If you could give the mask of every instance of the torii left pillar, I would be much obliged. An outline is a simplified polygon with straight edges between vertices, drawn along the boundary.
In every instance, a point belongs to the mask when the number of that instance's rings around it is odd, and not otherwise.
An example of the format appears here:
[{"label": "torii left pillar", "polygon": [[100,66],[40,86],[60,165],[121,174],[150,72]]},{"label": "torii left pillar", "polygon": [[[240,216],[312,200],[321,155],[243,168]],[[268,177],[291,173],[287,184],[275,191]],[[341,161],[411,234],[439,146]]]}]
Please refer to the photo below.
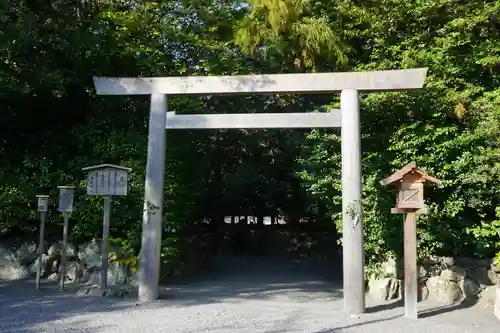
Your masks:
[{"label": "torii left pillar", "polygon": [[145,181],[145,189],[143,219],[143,227],[141,243],[141,252],[139,260],[140,264],[139,277],[139,301],[144,302],[152,301],[158,299],[159,295],[159,284],[163,213],[165,158],[166,132],[166,116],[168,109],[168,104],[167,95],[155,93],[151,95],[149,126],[149,136],[147,152],[147,159]]}]

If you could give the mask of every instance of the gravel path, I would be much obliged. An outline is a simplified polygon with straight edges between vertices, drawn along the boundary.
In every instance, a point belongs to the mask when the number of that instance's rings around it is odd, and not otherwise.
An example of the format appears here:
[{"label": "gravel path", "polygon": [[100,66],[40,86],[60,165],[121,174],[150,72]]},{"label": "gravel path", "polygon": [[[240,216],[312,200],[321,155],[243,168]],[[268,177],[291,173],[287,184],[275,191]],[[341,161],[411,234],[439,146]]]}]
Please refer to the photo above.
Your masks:
[{"label": "gravel path", "polygon": [[64,292],[58,292],[53,285],[45,285],[43,291],[35,292],[33,281],[20,281],[13,283],[0,283],[0,333],[28,332],[67,333],[152,333],[156,332],[175,333],[207,332],[222,333],[272,333],[285,332],[330,333],[351,332],[416,333],[451,332],[455,333],[476,332],[487,333],[500,332],[500,323],[493,318],[492,312],[475,307],[458,306],[450,308],[442,308],[420,302],[421,319],[414,321],[402,317],[404,311],[399,302],[379,305],[367,301],[368,313],[358,318],[349,318],[341,312],[342,303],[338,272],[328,271],[316,264],[242,258],[234,259],[222,261],[216,273],[207,274],[201,279],[175,283],[162,290],[162,300],[148,305],[137,305],[134,299],[104,299],[93,297],[75,297],[75,287],[70,287]]}]

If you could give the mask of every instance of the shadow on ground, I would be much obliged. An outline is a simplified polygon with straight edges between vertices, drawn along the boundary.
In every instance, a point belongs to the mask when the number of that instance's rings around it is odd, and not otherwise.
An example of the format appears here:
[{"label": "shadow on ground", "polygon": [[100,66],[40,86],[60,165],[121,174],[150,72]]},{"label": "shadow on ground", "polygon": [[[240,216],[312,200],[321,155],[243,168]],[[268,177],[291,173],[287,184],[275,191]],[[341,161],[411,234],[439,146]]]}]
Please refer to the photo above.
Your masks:
[{"label": "shadow on ground", "polygon": [[[339,300],[342,296],[339,270],[332,264],[324,262],[320,263],[310,260],[294,260],[266,259],[247,257],[227,257],[218,259],[213,270],[200,276],[184,279],[173,280],[160,288],[160,301],[141,307],[174,306],[188,306],[208,304],[220,302],[242,302],[246,300],[284,300],[297,302],[306,302],[314,299]],[[55,326],[51,329],[51,322],[64,318],[93,313],[103,313],[128,309],[137,307],[137,293],[124,298],[78,297],[76,293],[81,286],[68,284],[65,291],[59,291],[55,283],[44,283],[40,291],[35,290],[35,284],[33,280],[10,282],[0,282],[0,333],[27,332],[39,332],[39,325],[44,324],[47,332],[54,332]],[[94,327],[87,332],[96,332]],[[66,328],[64,332],[70,332]]]},{"label": "shadow on ground", "polygon": [[[427,318],[440,315],[459,310],[464,310],[475,306],[478,302],[478,298],[469,298],[457,303],[450,305],[439,306],[429,301],[419,302],[418,306],[419,310],[419,319]],[[399,308],[404,309],[404,299],[399,299],[399,300],[371,306],[366,308],[366,313],[374,313],[393,310]]]},{"label": "shadow on ground", "polygon": [[459,310],[463,310],[474,306],[478,303],[478,299],[474,298],[470,298],[462,301],[453,305],[441,306],[430,308],[423,309],[419,314],[419,318],[427,318],[431,317],[436,316],[450,312]]},{"label": "shadow on ground", "polygon": [[[161,286],[161,297],[159,301],[146,305],[136,305],[137,295],[121,298],[76,297],[76,291],[80,286],[68,285],[67,290],[60,292],[55,284],[44,285],[42,291],[35,291],[34,281],[0,282],[0,333],[31,332],[65,333],[70,332],[136,332],[142,329],[131,325],[154,326],[154,319],[166,326],[184,332],[235,332],[234,322],[243,321],[249,330],[256,323],[264,323],[276,329],[264,331],[268,333],[289,332],[342,333],[350,332],[373,331],[392,333],[395,326],[409,332],[428,332],[430,326],[459,333],[472,331],[495,332],[493,317],[474,310],[469,311],[470,303],[463,303],[448,307],[439,307],[425,302],[419,304],[420,321],[404,319],[404,302],[398,301],[383,304],[367,301],[367,313],[359,318],[350,318],[342,312],[341,269],[338,264],[309,260],[291,260],[244,257],[224,257],[216,262],[213,270],[192,278],[172,280],[166,285]],[[201,312],[212,319],[197,323]],[[182,317],[187,320],[177,323],[170,319]],[[215,306],[204,306],[209,304],[218,304]],[[243,306],[232,306],[238,303]]]},{"label": "shadow on ground", "polygon": [[[35,285],[34,280],[22,280],[24,281],[4,282],[0,282],[0,333],[31,332],[33,327],[40,324],[46,323],[66,317],[93,312],[102,312],[113,311],[132,306],[133,303],[114,300],[112,299],[85,297],[77,297],[76,292],[79,286],[73,285],[68,285],[65,291],[59,291],[57,285],[52,283],[43,283],[40,291],[35,290]],[[51,329],[49,324],[47,328],[47,332],[58,332]],[[95,327],[94,329],[88,332],[95,332]],[[37,328],[36,332],[40,332]]]},{"label": "shadow on ground", "polygon": [[266,259],[240,256],[242,257],[227,257],[219,259],[215,264],[215,269],[209,273],[186,280],[179,279],[171,281],[168,285],[162,287],[161,299],[181,302],[185,305],[194,305],[232,299],[236,300],[255,299],[262,300],[266,299],[275,300],[281,297],[295,298],[295,301],[303,302],[313,299],[342,299],[342,292],[341,269],[336,263],[322,262],[307,259],[301,260]]}]

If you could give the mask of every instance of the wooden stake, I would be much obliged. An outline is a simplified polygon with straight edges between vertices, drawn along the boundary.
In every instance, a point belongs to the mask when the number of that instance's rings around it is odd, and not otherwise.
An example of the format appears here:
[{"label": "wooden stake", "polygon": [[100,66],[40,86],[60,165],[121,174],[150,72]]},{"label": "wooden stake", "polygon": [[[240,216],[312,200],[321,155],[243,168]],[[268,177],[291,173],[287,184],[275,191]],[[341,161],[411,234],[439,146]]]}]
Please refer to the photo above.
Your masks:
[{"label": "wooden stake", "polygon": [[63,213],[64,220],[63,233],[63,240],[61,252],[60,273],[60,289],[64,291],[64,284],[66,273],[66,253],[67,243],[68,231],[69,217],[69,213],[64,212],[66,213]]},{"label": "wooden stake", "polygon": [[43,211],[41,212],[40,213],[40,233],[39,237],[38,258],[38,263],[36,279],[36,289],[39,290],[40,288],[40,283],[42,266],[44,249],[44,236],[45,222],[47,214],[48,213]]},{"label": "wooden stake", "polygon": [[418,299],[418,284],[417,261],[417,243],[416,220],[416,212],[407,212],[404,224],[404,292],[405,314],[406,318],[417,319],[418,317],[417,305]]},{"label": "wooden stake", "polygon": [[108,247],[110,224],[110,216],[111,196],[104,196],[104,205],[103,228],[103,234],[101,250],[102,254],[101,273],[101,290],[103,293],[107,289],[108,257]]}]

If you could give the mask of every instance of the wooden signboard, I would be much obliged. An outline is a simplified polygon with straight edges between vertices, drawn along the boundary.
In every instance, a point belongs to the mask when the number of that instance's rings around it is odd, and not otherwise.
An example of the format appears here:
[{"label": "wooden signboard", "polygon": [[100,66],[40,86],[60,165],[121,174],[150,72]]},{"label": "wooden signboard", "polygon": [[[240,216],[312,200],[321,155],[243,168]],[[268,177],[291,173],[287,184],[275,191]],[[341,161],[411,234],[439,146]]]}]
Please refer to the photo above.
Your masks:
[{"label": "wooden signboard", "polygon": [[393,213],[399,213],[406,214],[404,222],[404,290],[405,316],[409,318],[418,319],[418,313],[417,306],[418,298],[418,282],[417,259],[417,241],[416,214],[425,214],[426,212],[424,201],[424,189],[423,185],[427,181],[434,183],[441,183],[438,179],[433,177],[418,169],[415,162],[411,162],[385,179],[380,182],[383,185],[392,185],[396,186],[398,193],[396,197],[396,206],[390,210]]},{"label": "wooden signboard", "polygon": [[81,169],[87,172],[87,195],[113,196],[123,196],[127,195],[127,189],[128,173],[132,170],[129,168],[108,164],[102,164],[100,165],[92,166]]},{"label": "wooden signboard", "polygon": [[128,174],[131,170],[130,168],[109,164],[100,164],[102,165],[91,166],[81,169],[87,172],[87,195],[98,196],[104,196],[103,232],[101,251],[101,281],[100,285],[103,296],[107,289],[108,257],[108,243],[110,227],[111,196],[123,196],[127,195],[127,188]]},{"label": "wooden signboard", "polygon": [[64,213],[71,213],[73,210],[74,195],[75,187],[73,186],[58,186],[59,190],[60,190],[59,199],[59,204],[58,211]]}]

